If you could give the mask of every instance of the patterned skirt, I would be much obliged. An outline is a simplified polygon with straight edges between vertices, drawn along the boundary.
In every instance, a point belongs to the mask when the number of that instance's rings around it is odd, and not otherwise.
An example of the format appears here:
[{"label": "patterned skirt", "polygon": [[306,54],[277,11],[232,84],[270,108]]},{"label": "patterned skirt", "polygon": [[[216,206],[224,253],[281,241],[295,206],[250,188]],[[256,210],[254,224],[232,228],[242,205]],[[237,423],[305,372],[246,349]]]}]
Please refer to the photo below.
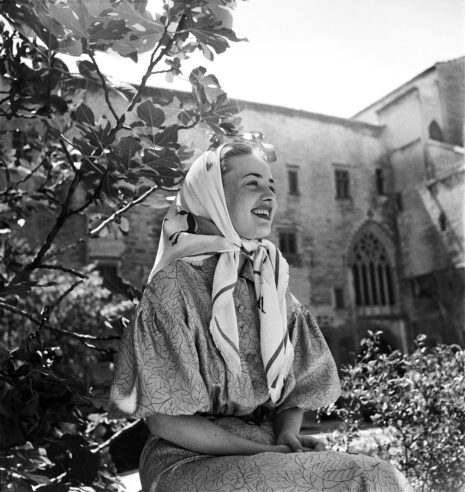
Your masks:
[{"label": "patterned skirt", "polygon": [[[267,452],[253,455],[213,456],[192,452],[156,437],[151,437],[145,445],[140,461],[140,476],[144,492],[240,492],[244,491],[257,492],[296,492],[323,491],[340,492],[344,491],[363,492],[389,492],[412,491],[411,487],[401,473],[383,460],[363,455],[328,451],[295,453],[288,454]],[[236,435],[258,442],[270,444],[276,442],[272,426],[268,421],[258,425],[233,417],[224,417],[213,422]]]}]

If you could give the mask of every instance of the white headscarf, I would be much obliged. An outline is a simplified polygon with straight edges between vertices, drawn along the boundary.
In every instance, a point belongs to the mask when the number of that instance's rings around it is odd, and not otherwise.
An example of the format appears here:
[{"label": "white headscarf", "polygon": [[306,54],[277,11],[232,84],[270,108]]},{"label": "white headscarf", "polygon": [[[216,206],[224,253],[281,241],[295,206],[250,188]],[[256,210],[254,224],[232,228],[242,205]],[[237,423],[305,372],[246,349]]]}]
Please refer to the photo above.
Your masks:
[{"label": "white headscarf", "polygon": [[149,277],[149,282],[158,271],[177,259],[183,259],[187,261],[200,260],[219,253],[219,257],[214,276],[212,294],[212,316],[210,328],[213,339],[227,366],[236,377],[242,372],[239,351],[239,339],[233,293],[237,278],[241,251],[249,256],[253,264],[255,289],[259,312],[261,353],[266,375],[269,392],[273,403],[278,400],[285,380],[293,361],[293,348],[288,336],[287,321],[286,294],[288,283],[288,264],[279,251],[269,240],[250,240],[239,237],[230,219],[223,188],[220,163],[222,147],[217,150],[205,152],[192,164],[174,204],[170,207],[163,223],[159,246],[155,262]]}]

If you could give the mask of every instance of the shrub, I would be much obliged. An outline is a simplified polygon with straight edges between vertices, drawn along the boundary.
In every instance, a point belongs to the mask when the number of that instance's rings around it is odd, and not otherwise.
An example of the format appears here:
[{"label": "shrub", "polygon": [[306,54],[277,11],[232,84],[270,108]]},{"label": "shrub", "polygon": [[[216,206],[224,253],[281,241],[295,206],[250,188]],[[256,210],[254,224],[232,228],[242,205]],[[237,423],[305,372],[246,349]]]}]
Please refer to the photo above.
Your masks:
[{"label": "shrub", "polygon": [[[341,429],[330,437],[330,442],[334,449],[343,449],[347,451],[360,451],[378,455],[400,468],[414,486],[420,490],[437,491],[459,491],[465,486],[465,351],[456,345],[439,345],[428,348],[425,335],[418,336],[415,342],[415,350],[409,355],[396,350],[389,353],[380,353],[380,333],[368,332],[368,336],[362,342],[362,354],[357,362],[342,368],[342,404],[339,408],[333,404],[325,413],[335,412],[342,420]],[[383,429],[379,434],[373,433],[371,449],[366,449],[366,440],[360,440],[360,429],[366,418],[375,427]]]},{"label": "shrub", "polygon": [[[38,489],[60,491],[79,484],[93,487],[96,491],[122,491],[108,449],[109,439],[128,424],[124,421],[118,423],[108,421],[105,412],[105,402],[110,382],[110,361],[122,328],[120,318],[133,304],[114,295],[102,286],[102,279],[97,272],[88,273],[88,278],[77,283],[73,274],[58,272],[50,272],[40,277],[42,287],[35,287],[29,296],[16,299],[15,308],[30,314],[31,319],[7,310],[0,312],[0,402],[0,484],[9,486],[5,490],[32,490],[32,486],[43,486]],[[46,324],[41,326],[31,320],[43,316],[53,306]]]}]

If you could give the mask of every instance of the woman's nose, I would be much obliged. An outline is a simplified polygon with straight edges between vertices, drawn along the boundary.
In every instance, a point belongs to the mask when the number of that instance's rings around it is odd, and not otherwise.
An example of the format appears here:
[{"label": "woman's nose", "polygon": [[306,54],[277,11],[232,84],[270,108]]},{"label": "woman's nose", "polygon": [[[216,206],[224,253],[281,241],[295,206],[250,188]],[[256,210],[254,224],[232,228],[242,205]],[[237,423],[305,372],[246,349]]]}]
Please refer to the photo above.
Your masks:
[{"label": "woman's nose", "polygon": [[275,192],[272,188],[268,187],[264,187],[264,189],[262,193],[262,199],[267,200],[273,200],[276,196]]}]

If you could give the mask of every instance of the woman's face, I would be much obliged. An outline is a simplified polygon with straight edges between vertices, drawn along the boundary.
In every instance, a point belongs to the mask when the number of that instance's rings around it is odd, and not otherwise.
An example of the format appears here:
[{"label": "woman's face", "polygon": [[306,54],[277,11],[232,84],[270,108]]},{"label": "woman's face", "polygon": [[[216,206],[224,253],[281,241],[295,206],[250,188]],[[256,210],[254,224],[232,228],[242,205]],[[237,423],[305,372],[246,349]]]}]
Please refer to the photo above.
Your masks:
[{"label": "woman's face", "polygon": [[229,213],[232,223],[239,236],[248,239],[257,239],[269,236],[277,205],[273,179],[268,164],[254,154],[236,156],[228,159],[227,171],[223,177],[224,192]]}]

